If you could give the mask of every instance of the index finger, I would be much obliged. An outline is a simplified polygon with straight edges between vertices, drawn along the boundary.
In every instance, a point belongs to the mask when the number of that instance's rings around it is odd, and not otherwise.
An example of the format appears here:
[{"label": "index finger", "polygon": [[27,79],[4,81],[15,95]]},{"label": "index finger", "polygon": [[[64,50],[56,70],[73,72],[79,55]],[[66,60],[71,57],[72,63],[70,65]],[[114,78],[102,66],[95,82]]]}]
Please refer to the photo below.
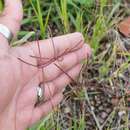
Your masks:
[{"label": "index finger", "polygon": [[[55,56],[59,56],[65,52],[68,53],[66,52],[71,52],[80,48],[83,46],[84,41],[83,37],[81,33],[76,32],[76,33],[69,34],[65,35],[52,38],[45,40],[43,40],[39,41],[39,43],[41,56],[44,58],[48,58],[50,59],[54,57]],[[39,56],[39,49],[37,44],[36,44],[38,41],[33,41],[35,42],[30,43],[29,48],[31,48],[33,51],[35,56]]]},{"label": "index finger", "polygon": [[[52,59],[56,60],[55,59],[67,54],[67,53],[78,50],[78,49],[82,48],[82,47],[84,43],[84,39],[81,33],[76,32],[76,33],[69,34],[52,38],[53,39],[49,39],[38,41],[36,41],[32,42],[20,47],[16,47],[15,49],[15,53],[17,51],[18,54],[23,61],[29,61],[31,63],[36,65],[36,63],[39,64],[42,62],[42,64],[44,64],[50,60]],[[42,61],[40,58],[42,57]],[[39,62],[40,60],[40,63]]]}]

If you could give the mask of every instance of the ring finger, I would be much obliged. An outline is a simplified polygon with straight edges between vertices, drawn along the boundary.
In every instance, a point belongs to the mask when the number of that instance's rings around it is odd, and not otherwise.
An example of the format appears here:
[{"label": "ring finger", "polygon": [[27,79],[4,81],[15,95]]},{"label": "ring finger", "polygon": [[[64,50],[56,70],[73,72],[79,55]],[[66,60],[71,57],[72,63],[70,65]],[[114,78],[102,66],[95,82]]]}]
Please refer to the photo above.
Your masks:
[{"label": "ring finger", "polygon": [[[50,82],[48,82],[42,85],[44,85],[44,91],[43,93],[44,97],[44,101],[46,101],[53,97],[56,93],[60,93],[64,88],[65,86],[71,82],[71,80],[66,74],[62,74],[60,77]],[[37,76],[26,86],[25,86],[22,92],[21,98],[22,97],[20,102],[21,102],[19,107],[22,109],[23,108],[28,104],[28,105],[32,105],[34,106],[37,101],[37,94],[36,87],[37,87],[39,83],[39,78],[38,80]],[[81,68],[81,65],[79,64],[72,69],[67,72],[67,74],[73,78],[74,80],[79,73]]]}]

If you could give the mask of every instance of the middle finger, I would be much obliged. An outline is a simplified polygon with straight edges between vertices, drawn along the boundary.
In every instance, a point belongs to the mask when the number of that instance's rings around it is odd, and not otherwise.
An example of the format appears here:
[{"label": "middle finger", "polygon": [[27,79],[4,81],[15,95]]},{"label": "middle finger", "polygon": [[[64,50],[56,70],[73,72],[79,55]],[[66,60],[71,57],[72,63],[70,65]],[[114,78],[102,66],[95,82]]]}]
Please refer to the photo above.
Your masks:
[{"label": "middle finger", "polygon": [[62,57],[64,58],[60,58],[63,60],[57,60],[44,68],[44,74],[41,75],[45,82],[51,81],[55,79],[61,75],[63,73],[65,72],[63,71],[67,71],[71,69],[78,64],[83,60],[87,58],[89,54],[87,53],[89,52],[88,49],[88,45],[84,45],[82,48],[75,52],[73,52],[64,56]]}]

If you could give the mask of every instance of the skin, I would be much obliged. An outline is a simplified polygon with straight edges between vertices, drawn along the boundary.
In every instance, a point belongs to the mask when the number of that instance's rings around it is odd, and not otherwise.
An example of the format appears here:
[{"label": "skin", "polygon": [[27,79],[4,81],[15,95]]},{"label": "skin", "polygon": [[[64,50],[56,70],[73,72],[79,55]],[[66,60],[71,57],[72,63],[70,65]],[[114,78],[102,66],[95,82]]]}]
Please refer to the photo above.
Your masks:
[{"label": "skin", "polygon": [[[91,55],[91,51],[90,47],[86,44],[84,44],[84,40],[82,34],[78,33],[74,33],[65,35],[53,38],[56,50],[57,56],[59,56],[65,51],[67,53],[60,57],[62,60],[58,60],[54,61],[48,65],[44,69],[44,73],[36,67],[30,66],[20,61],[18,58],[20,58],[32,64],[37,65],[39,61],[34,58],[30,57],[30,55],[39,56],[38,48],[36,42],[30,42],[23,46],[11,48],[6,38],[0,33],[0,66],[1,64],[0,71],[0,93],[1,91],[0,98],[0,122],[1,130],[8,130],[6,129],[15,130],[24,130],[28,127],[35,123],[45,116],[55,107],[60,103],[63,98],[62,92],[64,88],[67,84],[71,82],[70,78],[55,66],[54,63],[58,64],[65,71],[70,75],[73,79],[76,78],[79,73],[82,66],[81,61],[87,58]],[[20,28],[20,23],[23,16],[22,5],[20,0],[5,0],[5,9],[2,14],[0,18],[0,23],[6,25],[13,33],[15,37]],[[41,52],[42,57],[49,57],[50,59],[54,57],[54,51],[50,39],[46,39],[48,40],[43,40],[39,41]],[[36,89],[39,83],[43,81],[44,78],[44,90],[45,88],[44,97],[45,101],[42,105],[35,107],[34,106],[37,100],[37,96]],[[45,60],[40,63],[40,65],[44,65],[46,62]],[[73,49],[74,45],[76,48]],[[79,42],[78,47],[77,42]],[[17,12],[13,10],[17,10]]]}]

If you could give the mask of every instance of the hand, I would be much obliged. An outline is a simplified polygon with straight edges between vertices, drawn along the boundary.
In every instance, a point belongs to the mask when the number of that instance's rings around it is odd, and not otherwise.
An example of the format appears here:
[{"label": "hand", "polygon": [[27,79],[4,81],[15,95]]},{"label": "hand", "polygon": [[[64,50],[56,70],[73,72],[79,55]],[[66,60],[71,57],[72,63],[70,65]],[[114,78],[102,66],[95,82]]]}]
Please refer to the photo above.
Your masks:
[{"label": "hand", "polygon": [[[32,42],[20,47],[10,48],[9,44],[5,38],[0,34],[0,41],[1,39],[0,48],[0,66],[1,64],[0,71],[1,75],[0,76],[0,84],[1,82],[0,91],[2,92],[0,96],[0,122],[1,130],[7,130],[5,129],[16,130],[25,130],[29,126],[39,120],[51,111],[53,107],[57,106],[63,97],[62,92],[63,88],[69,83],[71,82],[70,78],[58,68],[54,65],[57,64],[67,73],[74,79],[80,71],[81,67],[81,61],[91,55],[91,51],[90,47],[86,44],[84,44],[83,36],[79,33],[75,33],[57,37],[53,38],[54,42],[54,45],[56,49],[57,56],[61,57],[58,58],[63,60],[56,60],[47,65],[44,69],[44,73],[37,68],[27,64],[18,59],[19,58],[30,63],[35,65],[39,64],[42,65],[46,64],[46,61],[40,61],[30,56],[39,56],[38,45],[37,47],[36,41]],[[1,23],[5,25],[12,31],[15,36],[20,27],[20,23],[22,19],[22,5],[20,0],[6,0],[6,7],[3,13],[3,15],[0,19]],[[48,40],[43,40],[39,41],[41,52],[42,57],[49,57],[51,60],[54,56],[54,49],[50,40],[51,39],[46,39]],[[37,97],[36,88],[42,80],[44,78],[44,87],[45,91],[44,94],[44,98],[45,102],[40,106],[34,107],[37,101]],[[66,51],[66,53],[61,56],[61,54]],[[17,10],[17,13],[13,11],[13,10]],[[51,89],[51,95],[50,92],[50,87]],[[77,45],[78,41],[80,43]]]}]

